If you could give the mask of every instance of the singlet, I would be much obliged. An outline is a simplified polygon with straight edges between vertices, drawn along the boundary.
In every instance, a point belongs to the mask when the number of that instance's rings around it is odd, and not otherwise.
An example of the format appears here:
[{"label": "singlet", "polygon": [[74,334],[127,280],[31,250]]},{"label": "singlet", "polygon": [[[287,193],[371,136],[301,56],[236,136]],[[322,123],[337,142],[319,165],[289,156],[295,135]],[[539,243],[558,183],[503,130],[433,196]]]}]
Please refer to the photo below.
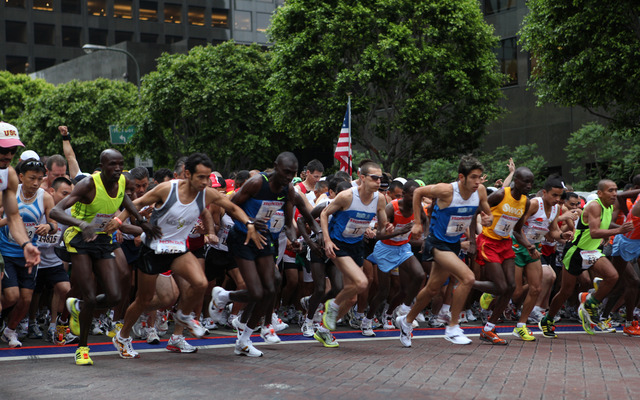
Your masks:
[{"label": "singlet", "polygon": [[632,206],[628,207],[629,211],[626,217],[626,221],[632,221],[633,225],[633,229],[623,235],[627,238],[634,240],[640,240],[640,218],[632,215],[632,209],[639,200],[640,202],[640,196],[639,194]]},{"label": "singlet", "polygon": [[372,201],[366,205],[362,202],[359,194],[358,187],[352,187],[352,201],[348,209],[335,212],[333,217],[329,223],[329,233],[331,238],[351,244],[356,243],[362,240],[365,232],[372,220],[376,215],[378,203],[378,191],[374,193]]},{"label": "singlet", "polygon": [[463,199],[461,195],[458,182],[451,183],[453,190],[452,200],[449,206],[441,209],[436,198],[431,217],[430,230],[431,234],[439,240],[449,243],[455,243],[460,241],[462,235],[465,234],[466,230],[470,225],[472,221],[479,204],[479,194],[475,190],[468,199]]},{"label": "singlet", "polygon": [[8,186],[9,179],[8,175],[9,171],[9,168],[3,168],[5,169],[0,169],[0,191],[4,191]]},{"label": "singlet", "polygon": [[504,199],[497,205],[490,209],[494,217],[491,227],[483,227],[483,235],[495,240],[510,239],[511,235],[516,224],[525,212],[527,197],[522,194],[519,201],[513,198],[510,187],[504,187]]},{"label": "singlet", "polygon": [[535,197],[539,205],[538,209],[535,214],[528,218],[525,222],[523,228],[523,233],[527,239],[532,244],[537,244],[542,242],[545,236],[549,231],[549,227],[558,214],[558,205],[554,205],[551,209],[549,217],[547,217],[544,206],[544,200],[540,197]]},{"label": "singlet", "polygon": [[170,192],[166,200],[160,207],[155,209],[151,216],[150,223],[162,227],[162,237],[159,239],[152,239],[143,233],[141,237],[142,241],[157,254],[170,254],[183,253],[187,251],[186,243],[188,236],[205,206],[206,189],[199,192],[191,203],[187,204],[183,204],[179,199],[179,180],[172,180]]},{"label": "singlet", "polygon": [[[589,227],[583,220],[584,212],[580,217],[576,226],[576,229],[573,241],[571,242],[571,246],[577,246],[578,249],[583,250],[597,250],[603,240],[591,238]],[[602,210],[601,217],[600,229],[609,229],[611,223],[613,210],[613,204],[606,209],[599,198],[592,200],[593,201],[597,201]]]},{"label": "singlet", "polygon": [[[400,208],[398,199],[394,199],[391,203],[393,207],[394,211],[393,224],[395,229],[399,229],[405,226],[413,221],[414,217],[413,213],[408,217],[403,216],[402,211]],[[396,236],[389,239],[382,240],[383,243],[388,245],[395,246],[399,246],[405,244],[409,242],[411,237],[411,233],[410,231],[404,234]]]},{"label": "singlet", "polygon": [[[263,179],[260,190],[252,197],[240,206],[251,219],[261,220],[265,222],[269,231],[271,232],[273,240],[277,241],[280,233],[285,225],[285,221],[283,208],[288,200],[288,193],[289,185],[285,186],[279,193],[272,193],[269,183],[268,176],[264,173],[260,173]],[[235,220],[235,228],[247,234],[247,226],[240,221]]]},{"label": "singlet", "polygon": [[[16,195],[19,213],[23,221],[29,240],[35,245],[38,238],[35,233],[36,227],[40,222],[44,215],[44,189],[39,188],[36,193],[34,200],[27,204],[21,199],[20,194],[22,191],[22,184],[19,184]],[[16,257],[24,257],[23,250],[10,233],[8,224],[0,229],[0,248],[3,256]]]},{"label": "singlet", "polygon": [[[64,262],[55,254],[54,249],[59,242],[67,226],[58,223],[58,227],[57,232],[50,234],[39,236],[36,244],[41,253],[41,261],[38,265],[38,269],[48,268],[60,265]],[[41,223],[46,223],[46,218],[43,216]],[[65,212],[69,212],[68,208]]]}]

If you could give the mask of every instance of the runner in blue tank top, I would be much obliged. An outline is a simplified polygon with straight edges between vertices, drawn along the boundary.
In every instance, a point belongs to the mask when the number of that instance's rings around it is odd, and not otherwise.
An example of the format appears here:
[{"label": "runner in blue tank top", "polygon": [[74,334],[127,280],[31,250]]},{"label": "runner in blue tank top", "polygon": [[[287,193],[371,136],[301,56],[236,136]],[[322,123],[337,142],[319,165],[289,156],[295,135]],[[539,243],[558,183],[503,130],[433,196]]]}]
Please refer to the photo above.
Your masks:
[{"label": "runner in blue tank top", "polygon": [[[321,212],[321,225],[326,255],[331,258],[343,274],[344,286],[335,299],[327,300],[323,320],[325,327],[331,330],[335,330],[336,321],[346,314],[349,309],[356,301],[356,296],[367,288],[368,282],[366,277],[361,268],[363,262],[364,250],[362,241],[364,233],[375,215],[378,219],[378,233],[380,234],[385,230],[393,231],[393,224],[388,224],[385,209],[386,203],[384,197],[378,195],[382,173],[381,169],[376,163],[370,162],[362,166],[359,175],[361,184],[357,187],[342,192]],[[330,225],[328,219],[330,215],[334,215]]]}]

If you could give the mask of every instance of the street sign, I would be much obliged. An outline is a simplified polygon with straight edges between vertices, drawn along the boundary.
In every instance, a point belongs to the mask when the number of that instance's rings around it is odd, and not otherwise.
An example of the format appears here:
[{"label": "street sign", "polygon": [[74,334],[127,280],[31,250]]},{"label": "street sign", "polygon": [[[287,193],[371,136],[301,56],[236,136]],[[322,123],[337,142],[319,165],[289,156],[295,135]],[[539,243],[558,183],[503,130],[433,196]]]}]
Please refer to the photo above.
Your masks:
[{"label": "street sign", "polygon": [[131,141],[131,137],[135,134],[136,130],[136,125],[131,125],[123,128],[115,125],[109,125],[109,131],[112,144],[126,144]]},{"label": "street sign", "polygon": [[144,159],[137,155],[135,157],[135,166],[137,167],[141,167],[152,168],[153,166],[153,159],[149,158]]}]

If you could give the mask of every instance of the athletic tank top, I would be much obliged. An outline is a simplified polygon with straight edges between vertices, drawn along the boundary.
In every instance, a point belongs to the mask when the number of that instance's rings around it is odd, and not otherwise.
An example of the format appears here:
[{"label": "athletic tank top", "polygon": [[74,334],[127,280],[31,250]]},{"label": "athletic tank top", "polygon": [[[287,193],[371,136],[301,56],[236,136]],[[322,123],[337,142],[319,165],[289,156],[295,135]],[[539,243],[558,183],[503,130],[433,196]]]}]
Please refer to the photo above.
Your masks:
[{"label": "athletic tank top", "polygon": [[484,227],[482,232],[484,236],[491,238],[495,240],[509,239],[517,222],[522,216],[526,207],[527,196],[521,194],[520,201],[513,198],[510,187],[504,187],[504,198],[499,204],[491,208],[491,211],[494,217],[492,225],[489,227]]},{"label": "athletic tank top", "polygon": [[9,182],[8,176],[9,168],[4,168],[6,169],[0,169],[0,191],[4,191],[8,186],[8,180]]},{"label": "athletic tank top", "polygon": [[540,196],[535,198],[538,202],[538,209],[535,214],[528,218],[525,222],[523,228],[523,233],[527,239],[532,244],[537,244],[542,242],[545,236],[549,231],[549,226],[558,214],[558,205],[554,205],[551,210],[549,217],[547,217],[544,206],[544,201]]},{"label": "athletic tank top", "polygon": [[[71,209],[71,216],[96,226],[96,233],[104,233],[104,229],[109,221],[118,213],[125,194],[125,186],[126,180],[123,174],[120,176],[118,182],[118,189],[116,197],[109,196],[101,178],[100,173],[96,173],[90,176],[93,179],[95,188],[95,196],[91,203],[87,204],[76,202]],[[82,230],[76,226],[72,226],[67,229],[72,232],[64,233],[67,238],[74,230],[76,234]]]},{"label": "athletic tank top", "polygon": [[[29,203],[25,203],[21,198],[20,194],[22,191],[22,184],[19,184],[16,196],[17,200],[19,213],[23,221],[29,240],[35,245],[38,238],[35,233],[36,227],[40,222],[44,215],[44,204],[43,200],[44,194],[44,189],[38,189],[34,200]],[[12,257],[24,257],[23,250],[10,233],[8,225],[0,228],[0,249],[2,249],[2,255]]]},{"label": "athletic tank top", "polygon": [[629,206],[628,209],[629,210],[627,215],[625,221],[632,221],[633,225],[633,230],[623,235],[629,239],[636,240],[640,240],[640,218],[632,215],[631,211],[633,207],[640,199],[640,195],[639,194],[632,206]]},{"label": "athletic tank top", "polygon": [[[391,203],[393,207],[394,211],[394,217],[393,224],[395,229],[399,229],[405,226],[413,221],[415,216],[411,213],[410,217],[404,217],[400,208],[398,199],[394,199]],[[405,244],[409,242],[411,238],[411,233],[410,231],[404,234],[396,236],[392,238],[381,241],[387,245],[398,246]]]},{"label": "athletic tank top", "polygon": [[329,227],[330,237],[344,242],[353,244],[362,240],[365,232],[371,222],[376,215],[378,200],[378,191],[374,193],[372,201],[366,205],[362,202],[359,194],[358,187],[352,187],[352,201],[348,209],[335,212],[333,217],[329,223]]},{"label": "athletic tank top", "polygon": [[180,180],[172,180],[170,192],[166,200],[160,207],[155,209],[151,216],[150,223],[162,227],[162,237],[159,239],[152,239],[144,233],[142,235],[143,242],[157,254],[166,254],[183,253],[187,251],[186,242],[189,234],[199,217],[205,207],[205,198],[206,190],[201,190],[190,204],[183,204],[179,199],[178,189]]},{"label": "athletic tank top", "polygon": [[[603,240],[591,238],[588,225],[583,220],[584,212],[580,217],[576,226],[576,229],[573,241],[571,242],[571,246],[577,246],[578,249],[583,250],[597,250]],[[612,219],[613,205],[607,208],[604,207],[600,199],[598,198],[591,201],[597,201],[601,208],[601,218],[600,229],[609,229]]]},{"label": "athletic tank top", "polygon": [[461,237],[466,231],[472,221],[479,204],[479,196],[476,190],[468,199],[463,199],[460,193],[458,181],[451,183],[453,190],[453,194],[451,204],[445,208],[441,209],[438,205],[438,201],[436,199],[432,211],[430,232],[439,240],[450,243],[454,243],[459,242]]},{"label": "athletic tank top", "polygon": [[[279,193],[273,193],[269,185],[268,177],[265,173],[261,173],[262,178],[262,184],[260,189],[256,195],[248,199],[245,203],[240,206],[251,219],[260,220],[266,223],[268,229],[271,233],[274,240],[278,240],[279,235],[285,224],[283,207],[288,200],[288,193],[289,185],[285,186]],[[247,234],[247,226],[240,221],[235,220],[235,228]]]}]

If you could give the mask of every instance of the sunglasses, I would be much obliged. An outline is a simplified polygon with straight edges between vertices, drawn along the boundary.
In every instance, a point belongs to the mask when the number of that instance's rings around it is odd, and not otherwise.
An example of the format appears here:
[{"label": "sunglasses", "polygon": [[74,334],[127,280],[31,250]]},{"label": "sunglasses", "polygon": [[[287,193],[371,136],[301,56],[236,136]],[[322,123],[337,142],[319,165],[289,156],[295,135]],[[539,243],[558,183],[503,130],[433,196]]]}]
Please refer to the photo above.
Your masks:
[{"label": "sunglasses", "polygon": [[42,162],[38,161],[30,161],[26,163],[25,162],[24,166],[40,168],[44,168],[44,164]]},{"label": "sunglasses", "polygon": [[364,175],[370,177],[371,179],[375,181],[379,181],[382,177],[378,175],[368,174],[369,175]]},{"label": "sunglasses", "polygon": [[10,147],[4,148],[6,147],[0,147],[0,154],[7,154],[12,153],[10,154],[15,154],[17,150],[17,146],[12,146],[14,147]]}]

